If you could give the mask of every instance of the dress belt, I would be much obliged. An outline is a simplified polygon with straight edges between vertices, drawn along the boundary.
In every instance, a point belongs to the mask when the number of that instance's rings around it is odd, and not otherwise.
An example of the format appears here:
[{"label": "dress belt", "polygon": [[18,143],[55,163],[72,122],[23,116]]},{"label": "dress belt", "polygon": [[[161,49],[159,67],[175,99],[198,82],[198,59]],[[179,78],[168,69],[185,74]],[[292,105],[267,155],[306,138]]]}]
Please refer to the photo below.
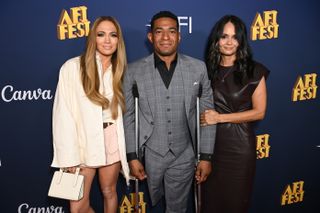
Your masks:
[{"label": "dress belt", "polygon": [[115,123],[110,122],[106,122],[104,123],[103,124],[103,129],[104,129],[113,124]]}]

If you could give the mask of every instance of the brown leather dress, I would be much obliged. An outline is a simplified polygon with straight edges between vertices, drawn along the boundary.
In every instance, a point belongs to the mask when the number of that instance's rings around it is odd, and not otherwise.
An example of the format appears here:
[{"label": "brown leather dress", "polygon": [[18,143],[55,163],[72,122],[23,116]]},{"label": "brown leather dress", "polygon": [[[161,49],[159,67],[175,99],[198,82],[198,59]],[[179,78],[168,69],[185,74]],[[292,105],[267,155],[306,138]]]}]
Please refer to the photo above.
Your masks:
[{"label": "brown leather dress", "polygon": [[[254,177],[255,173],[256,151],[256,144],[255,135],[252,127],[252,123],[247,122],[238,124],[228,123],[222,123],[217,125],[216,141],[213,159],[213,170],[207,181],[202,186],[202,213],[243,213],[248,212],[249,202],[251,196]],[[255,62],[254,75],[252,79],[246,79],[243,84],[236,84],[234,80],[235,71],[236,67],[220,67],[218,74],[217,79],[212,86],[214,94],[215,108],[219,113],[229,113],[240,112],[252,109],[252,103],[251,99],[255,90],[263,76],[267,78],[269,71],[261,64]]]}]

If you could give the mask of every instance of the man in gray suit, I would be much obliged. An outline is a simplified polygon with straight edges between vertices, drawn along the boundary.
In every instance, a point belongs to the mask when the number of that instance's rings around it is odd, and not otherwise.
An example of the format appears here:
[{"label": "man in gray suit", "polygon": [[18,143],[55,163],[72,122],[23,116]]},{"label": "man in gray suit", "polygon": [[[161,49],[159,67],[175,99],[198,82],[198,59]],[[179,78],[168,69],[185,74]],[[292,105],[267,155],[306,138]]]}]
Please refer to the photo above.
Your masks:
[{"label": "man in gray suit", "polygon": [[[177,53],[180,37],[179,26],[177,16],[168,11],[162,11],[153,16],[151,23],[151,30],[148,34],[148,39],[153,45],[154,53],[129,65],[124,78],[124,91],[127,111],[124,115],[124,122],[127,156],[132,175],[141,180],[147,178],[148,186],[153,206],[165,195],[166,213],[181,212],[187,212],[187,202],[194,174],[198,183],[204,182],[211,171],[211,160],[215,139],[215,126],[201,127],[200,161],[195,169],[196,117],[196,100],[201,86],[202,92],[200,100],[200,111],[210,108],[214,108],[212,92],[204,63],[199,60]],[[144,167],[135,152],[135,132],[134,98],[132,92],[133,85],[137,85],[139,96],[139,149],[143,150],[145,161]]]}]

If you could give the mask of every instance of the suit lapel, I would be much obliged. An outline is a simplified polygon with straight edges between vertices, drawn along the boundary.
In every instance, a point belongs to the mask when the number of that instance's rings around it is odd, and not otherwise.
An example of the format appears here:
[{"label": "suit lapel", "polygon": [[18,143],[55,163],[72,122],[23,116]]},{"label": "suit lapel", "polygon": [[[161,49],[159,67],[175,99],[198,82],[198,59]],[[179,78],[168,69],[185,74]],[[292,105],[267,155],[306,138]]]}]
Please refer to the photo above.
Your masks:
[{"label": "suit lapel", "polygon": [[183,83],[184,89],[185,105],[186,115],[189,120],[189,115],[191,99],[192,89],[192,80],[191,76],[192,74],[189,67],[190,67],[187,60],[185,59],[183,55],[179,54],[178,57],[178,65],[177,67],[181,70]]},{"label": "suit lapel", "polygon": [[143,77],[144,81],[145,89],[149,105],[152,115],[154,118],[155,108],[155,98],[154,79],[154,68],[155,70],[154,63],[154,58],[153,54],[146,58],[146,62],[144,70],[147,72],[143,73],[144,79]]}]

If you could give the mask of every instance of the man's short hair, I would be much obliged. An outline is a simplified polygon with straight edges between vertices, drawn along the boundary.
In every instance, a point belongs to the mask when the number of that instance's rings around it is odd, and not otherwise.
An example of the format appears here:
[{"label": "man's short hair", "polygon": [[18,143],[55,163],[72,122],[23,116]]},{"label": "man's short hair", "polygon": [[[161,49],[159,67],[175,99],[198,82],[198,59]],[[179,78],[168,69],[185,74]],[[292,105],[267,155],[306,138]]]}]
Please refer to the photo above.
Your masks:
[{"label": "man's short hair", "polygon": [[159,12],[152,17],[151,22],[151,31],[153,31],[154,27],[154,23],[157,19],[162,18],[170,18],[176,21],[177,28],[179,31],[179,26],[178,17],[176,15],[169,11],[161,11]]}]

